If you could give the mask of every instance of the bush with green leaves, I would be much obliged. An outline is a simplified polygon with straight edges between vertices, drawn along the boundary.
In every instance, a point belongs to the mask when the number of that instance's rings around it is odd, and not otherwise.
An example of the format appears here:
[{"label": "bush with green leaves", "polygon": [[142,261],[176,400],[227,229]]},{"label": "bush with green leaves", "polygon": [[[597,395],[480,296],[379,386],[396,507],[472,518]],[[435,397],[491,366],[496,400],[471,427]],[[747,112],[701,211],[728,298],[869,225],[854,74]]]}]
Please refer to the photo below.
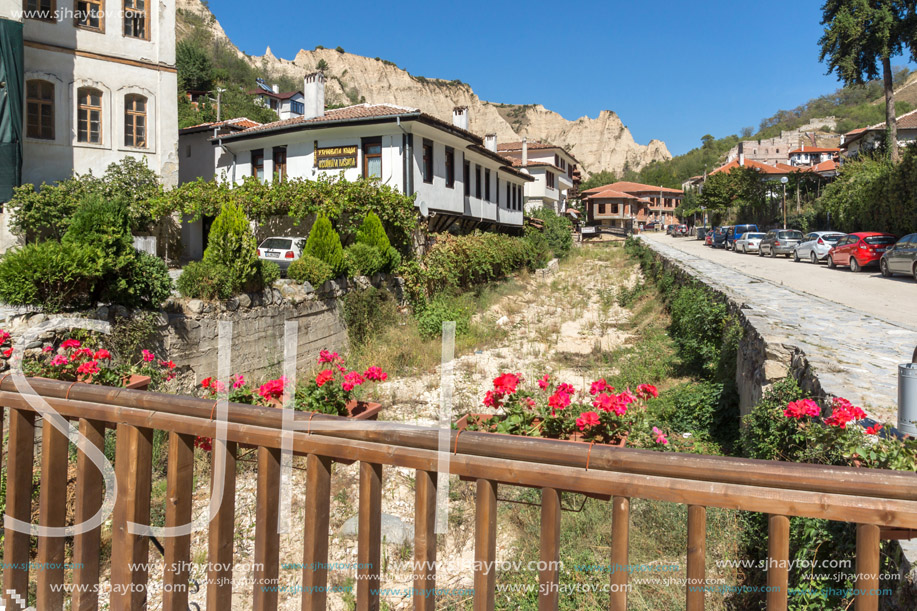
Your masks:
[{"label": "bush with green leaves", "polygon": [[303,252],[324,262],[331,268],[336,277],[345,271],[344,257],[340,237],[333,227],[329,219],[323,215],[319,215],[314,223],[307,239],[305,248]]},{"label": "bush with green leaves", "polygon": [[443,322],[452,321],[456,322],[456,336],[467,334],[470,329],[470,324],[472,312],[472,304],[467,296],[456,297],[445,295],[439,295],[426,304],[416,316],[419,331],[422,337],[426,339],[441,337]]},{"label": "bush with green leaves", "polygon": [[381,221],[375,212],[370,212],[366,216],[356,234],[356,242],[368,245],[374,247],[378,250],[382,257],[383,264],[379,271],[390,272],[394,271],[401,263],[401,254],[392,246]]},{"label": "bush with green leaves", "polygon": [[572,229],[572,224],[566,216],[556,214],[555,210],[548,208],[541,208],[531,212],[531,216],[541,220],[544,226],[542,231],[530,227],[526,229],[526,235],[536,231],[542,234],[555,258],[562,259],[569,253],[573,246]]},{"label": "bush with green leaves", "polygon": [[126,286],[120,293],[117,303],[125,306],[152,309],[157,308],[170,297],[173,287],[173,283],[167,266],[163,260],[158,257],[145,252],[137,252],[136,256],[126,275]]},{"label": "bush with green leaves", "polygon": [[371,276],[382,270],[385,264],[385,261],[379,249],[362,242],[357,242],[347,247],[344,251],[345,266],[349,277],[364,276]]},{"label": "bush with green leaves", "polygon": [[215,300],[220,299],[227,299],[233,295],[234,285],[230,271],[220,264],[205,260],[192,262],[185,266],[176,282],[177,288],[182,296],[194,298]]},{"label": "bush with green leaves", "polygon": [[290,265],[287,271],[287,277],[299,283],[309,282],[314,288],[318,288],[328,280],[333,279],[333,273],[331,267],[324,262],[310,255],[303,254]]},{"label": "bush with green leaves", "polygon": [[396,303],[391,293],[387,291],[370,287],[364,290],[352,291],[343,297],[343,319],[348,332],[348,337],[352,346],[362,346],[372,337],[380,334],[396,323],[398,316]]},{"label": "bush with green leaves", "polygon": [[208,238],[208,245],[204,253],[204,261],[212,265],[212,270],[225,269],[229,276],[232,293],[259,291],[264,287],[263,266],[257,255],[257,244],[248,219],[240,206],[228,203],[213,222]]},{"label": "bush with green leaves", "polygon": [[73,242],[65,243],[50,240],[10,250],[0,260],[0,301],[12,305],[29,305],[40,306],[44,311],[55,312],[70,308],[91,305],[97,288],[101,283],[105,273],[104,255],[98,248]]}]

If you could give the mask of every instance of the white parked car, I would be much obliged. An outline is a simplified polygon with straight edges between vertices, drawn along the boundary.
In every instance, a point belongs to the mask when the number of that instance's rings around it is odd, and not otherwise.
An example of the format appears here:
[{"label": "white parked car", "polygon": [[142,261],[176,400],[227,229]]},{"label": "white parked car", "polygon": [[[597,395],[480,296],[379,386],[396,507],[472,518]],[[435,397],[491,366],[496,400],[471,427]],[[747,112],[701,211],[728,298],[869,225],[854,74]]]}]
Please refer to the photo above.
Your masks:
[{"label": "white parked car", "polygon": [[816,264],[827,259],[828,251],[837,244],[838,240],[847,234],[834,231],[817,231],[806,234],[803,239],[795,248],[793,252],[793,257],[794,261],[808,260],[812,263]]},{"label": "white parked car", "polygon": [[744,254],[752,252],[758,252],[761,240],[763,239],[766,234],[764,233],[750,232],[745,232],[739,239],[734,242],[734,251]]},{"label": "white parked car", "polygon": [[258,255],[259,259],[275,262],[280,268],[282,273],[285,274],[291,263],[300,257],[307,241],[305,237],[268,237],[258,246]]}]

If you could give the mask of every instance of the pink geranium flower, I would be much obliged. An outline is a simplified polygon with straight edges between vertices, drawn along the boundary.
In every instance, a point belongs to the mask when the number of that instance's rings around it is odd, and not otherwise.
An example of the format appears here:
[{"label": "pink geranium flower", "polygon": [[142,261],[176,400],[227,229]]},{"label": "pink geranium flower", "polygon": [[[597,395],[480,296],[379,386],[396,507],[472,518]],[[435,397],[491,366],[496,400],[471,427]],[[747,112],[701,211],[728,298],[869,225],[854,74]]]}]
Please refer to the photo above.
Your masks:
[{"label": "pink geranium flower", "polygon": [[612,387],[609,387],[605,379],[595,380],[591,385],[590,390],[590,394],[596,395],[607,390],[613,391],[616,390]]},{"label": "pink geranium flower", "polygon": [[654,426],[652,430],[655,438],[655,442],[662,445],[667,445],[668,441],[665,433],[656,427]]},{"label": "pink geranium flower", "polygon": [[802,399],[788,404],[784,411],[785,418],[801,419],[806,416],[817,417],[820,413],[820,409],[816,402],[810,399]]},{"label": "pink geranium flower", "polygon": [[245,384],[245,380],[243,375],[239,374],[233,378],[232,385],[232,389],[237,389],[243,387]]},{"label": "pink geranium flower", "polygon": [[58,354],[54,356],[50,362],[50,365],[57,367],[65,365],[69,362],[66,356]]},{"label": "pink geranium flower", "polygon": [[545,374],[542,378],[538,380],[538,385],[542,390],[546,390],[549,386],[549,378],[550,378],[549,374]]},{"label": "pink geranium flower", "polygon": [[371,366],[364,372],[363,376],[367,379],[373,381],[386,381],[388,374],[382,371],[380,367],[376,366]]},{"label": "pink geranium flower", "polygon": [[364,379],[357,371],[352,371],[345,374],[344,378],[344,382],[342,384],[342,388],[346,391],[352,391],[354,387],[355,387],[364,383]]},{"label": "pink geranium flower", "polygon": [[337,352],[330,352],[327,350],[321,350],[318,360],[319,363],[332,363],[341,359]]},{"label": "pink geranium flower", "polygon": [[150,351],[144,349],[143,351],[142,349],[142,357],[145,362],[153,362],[156,358],[154,353]]}]

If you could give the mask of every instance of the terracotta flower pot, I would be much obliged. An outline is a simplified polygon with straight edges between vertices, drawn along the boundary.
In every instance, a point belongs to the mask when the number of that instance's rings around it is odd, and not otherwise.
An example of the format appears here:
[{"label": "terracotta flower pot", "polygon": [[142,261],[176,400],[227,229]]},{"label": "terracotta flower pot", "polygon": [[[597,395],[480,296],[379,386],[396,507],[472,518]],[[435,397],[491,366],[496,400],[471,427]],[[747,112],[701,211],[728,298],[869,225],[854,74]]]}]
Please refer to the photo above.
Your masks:
[{"label": "terracotta flower pot", "polygon": [[378,403],[361,401],[351,400],[345,406],[348,411],[349,417],[358,420],[370,420],[374,421],[378,419],[378,414],[382,409],[382,405]]},{"label": "terracotta flower pot", "polygon": [[151,377],[137,374],[131,374],[122,381],[123,388],[138,390],[147,390],[151,383]]}]

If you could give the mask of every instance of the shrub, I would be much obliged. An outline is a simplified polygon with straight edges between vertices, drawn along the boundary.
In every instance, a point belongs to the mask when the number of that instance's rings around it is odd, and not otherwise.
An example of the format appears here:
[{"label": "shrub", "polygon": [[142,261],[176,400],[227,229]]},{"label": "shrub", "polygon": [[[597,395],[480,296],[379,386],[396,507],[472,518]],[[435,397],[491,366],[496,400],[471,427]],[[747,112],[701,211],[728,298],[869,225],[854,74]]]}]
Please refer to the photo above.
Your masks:
[{"label": "shrub", "polygon": [[248,220],[241,206],[227,204],[213,222],[208,239],[208,244],[203,260],[214,266],[221,266],[228,270],[232,292],[261,290],[262,286],[262,269],[257,254],[257,244]]},{"label": "shrub", "polygon": [[539,231],[533,228],[527,228],[526,233],[528,234],[530,229],[542,234],[552,252],[554,257],[561,259],[565,257],[570,251],[573,245],[572,232],[572,223],[564,216],[556,214],[553,209],[546,208],[542,208],[532,212],[531,216],[543,221],[544,225],[543,231]]},{"label": "shrub", "polygon": [[393,272],[401,265],[402,257],[398,250],[392,246],[389,246],[382,254],[384,263],[383,270],[387,272]]},{"label": "shrub", "polygon": [[90,246],[100,249],[104,258],[102,262],[105,272],[119,276],[131,266],[136,253],[131,235],[126,203],[121,199],[107,200],[96,193],[83,198],[61,241],[69,244]]},{"label": "shrub", "polygon": [[279,265],[271,261],[267,261],[259,260],[259,271],[260,283],[262,287],[269,287],[281,277],[281,271]]},{"label": "shrub", "polygon": [[671,320],[670,332],[678,347],[684,363],[691,371],[712,374],[717,370],[720,356],[720,348],[727,323],[727,305],[721,301],[713,299],[705,289],[697,286],[688,286],[676,289],[669,305]]},{"label": "shrub", "polygon": [[391,245],[383,227],[382,223],[378,216],[375,212],[369,212],[364,219],[356,234],[356,242],[377,248],[381,252],[385,252]]},{"label": "shrub", "polygon": [[323,215],[319,215],[314,223],[307,240],[304,253],[312,256],[328,264],[334,274],[338,275],[345,271],[344,264],[343,250],[339,236],[333,228],[329,219]]},{"label": "shrub", "polygon": [[430,301],[416,317],[421,336],[427,339],[440,337],[442,333],[442,325],[444,321],[454,321],[456,325],[456,336],[467,334],[470,328],[470,322],[472,311],[471,304],[467,298],[441,295]]},{"label": "shrub", "polygon": [[234,282],[230,270],[221,264],[205,261],[192,262],[185,266],[182,273],[176,281],[177,287],[182,296],[201,299],[226,299],[232,296],[234,289]]},{"label": "shrub", "polygon": [[373,336],[381,333],[387,328],[395,324],[397,317],[397,305],[391,294],[387,291],[370,287],[364,290],[350,292],[343,299],[343,318],[348,332],[348,336],[352,346],[359,346],[364,344]]},{"label": "shrub", "polygon": [[344,252],[345,265],[346,265],[348,276],[352,277],[359,276],[370,276],[382,270],[385,261],[379,249],[361,242],[358,242],[347,247]]},{"label": "shrub", "polygon": [[300,258],[294,261],[289,267],[287,273],[288,277],[300,283],[309,282],[313,287],[318,288],[328,280],[333,279],[333,273],[330,266],[324,262],[310,255],[303,254]]},{"label": "shrub", "polygon": [[0,301],[12,305],[37,305],[50,312],[91,304],[95,291],[103,276],[103,255],[97,248],[81,244],[47,241],[8,251],[0,260]]},{"label": "shrub", "polygon": [[163,260],[153,255],[143,252],[137,252],[133,262],[128,271],[126,290],[120,294],[117,303],[131,307],[158,308],[172,293],[173,285],[168,268]]}]

